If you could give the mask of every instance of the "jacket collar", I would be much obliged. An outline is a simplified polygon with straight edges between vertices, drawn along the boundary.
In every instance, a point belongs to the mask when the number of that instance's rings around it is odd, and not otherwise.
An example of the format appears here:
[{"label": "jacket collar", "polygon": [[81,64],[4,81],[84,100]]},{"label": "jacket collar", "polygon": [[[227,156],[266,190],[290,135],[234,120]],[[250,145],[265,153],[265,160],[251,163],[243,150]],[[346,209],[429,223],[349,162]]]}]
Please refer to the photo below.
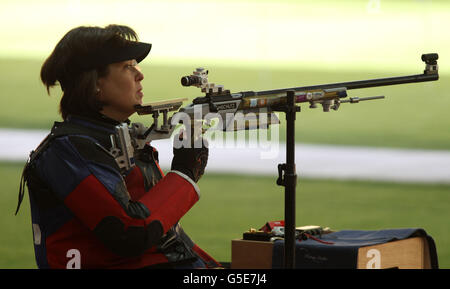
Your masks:
[{"label": "jacket collar", "polygon": [[[116,126],[123,123],[108,117],[100,113],[96,113],[96,114],[88,116],[76,115],[69,115],[66,119],[67,122],[75,123],[92,128],[106,131],[110,132],[114,132]],[[129,125],[130,121],[128,118],[125,122]]]}]

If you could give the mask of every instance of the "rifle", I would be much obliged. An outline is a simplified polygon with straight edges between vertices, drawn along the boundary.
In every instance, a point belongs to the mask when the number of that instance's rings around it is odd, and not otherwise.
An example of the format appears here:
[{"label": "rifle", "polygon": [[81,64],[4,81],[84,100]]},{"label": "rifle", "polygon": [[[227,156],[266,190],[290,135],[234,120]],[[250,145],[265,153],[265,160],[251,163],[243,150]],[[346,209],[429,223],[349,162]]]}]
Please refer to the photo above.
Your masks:
[{"label": "rifle", "polygon": [[[123,124],[116,127],[116,134],[111,136],[112,147],[110,152],[115,158],[120,167],[127,170],[134,166],[133,152],[137,149],[142,149],[146,143],[154,140],[170,138],[177,125],[181,122],[187,127],[191,126],[191,142],[206,130],[202,125],[205,120],[207,128],[213,118],[219,118],[216,127],[224,131],[231,131],[266,128],[270,125],[280,123],[279,119],[273,112],[287,112],[291,109],[300,110],[295,103],[309,103],[309,108],[316,108],[320,103],[325,113],[331,110],[338,110],[341,104],[346,103],[352,104],[370,100],[383,99],[385,96],[359,97],[352,97],[345,99],[348,95],[347,90],[439,80],[437,59],[438,61],[438,53],[431,53],[420,56],[426,66],[423,73],[413,75],[336,83],[260,91],[248,91],[233,93],[224,89],[223,85],[217,85],[208,82],[208,71],[203,68],[198,68],[190,75],[181,78],[181,85],[199,87],[205,96],[195,98],[191,104],[182,108],[181,107],[186,98],[180,98],[171,100],[149,103],[135,106],[136,112],[140,115],[153,114],[153,124],[148,128],[141,123]],[[288,93],[293,99],[294,107],[289,108]],[[160,125],[159,117],[162,113],[163,119]],[[169,118],[169,112],[176,112]]]},{"label": "rifle", "polygon": [[[348,95],[348,90],[419,82],[434,81],[439,79],[437,59],[438,53],[422,54],[421,60],[426,64],[423,74],[345,82],[261,91],[247,91],[232,93],[221,85],[217,85],[208,81],[208,71],[203,68],[197,68],[191,75],[182,77],[180,83],[184,86],[194,86],[200,88],[205,95],[194,99],[189,105],[179,109],[186,98],[177,99],[161,102],[136,105],[136,110],[139,115],[153,114],[153,120],[151,127],[147,128],[139,123],[133,124],[130,132],[135,140],[135,147],[140,148],[148,141],[170,137],[175,127],[181,120],[185,125],[186,119],[201,121],[209,121],[216,116],[220,119],[216,127],[224,131],[231,131],[266,128],[268,125],[281,123],[273,112],[284,111],[287,100],[287,92],[292,90],[295,103],[309,103],[309,108],[315,108],[320,104],[326,113],[331,109],[337,111],[342,103],[348,103],[353,104],[370,100],[383,99],[385,96],[357,97],[351,97],[345,99]],[[163,113],[163,120],[161,126],[158,126],[158,116]],[[179,110],[179,111],[168,117],[168,112]]]},{"label": "rifle", "polygon": [[[277,111],[286,113],[286,163],[278,165],[278,175],[277,184],[285,187],[285,236],[284,263],[286,268],[295,268],[295,198],[297,179],[295,163],[295,123],[296,113],[301,110],[295,103],[309,103],[311,108],[316,108],[318,103],[323,106],[323,111],[338,110],[341,103],[357,103],[364,101],[384,98],[384,96],[378,96],[359,98],[354,96],[346,100],[348,90],[373,87],[439,80],[437,60],[438,53],[431,53],[420,56],[422,60],[426,65],[422,74],[327,84],[280,89],[261,91],[248,91],[232,93],[221,85],[217,85],[208,82],[208,71],[202,68],[198,68],[190,75],[181,78],[181,85],[200,87],[205,96],[195,98],[191,104],[182,108],[169,119],[166,113],[180,109],[183,100],[178,99],[166,102],[162,105],[149,104],[136,106],[136,110],[140,115],[153,114],[154,122],[150,128],[146,129],[140,124],[130,129],[135,148],[139,148],[148,141],[170,137],[175,126],[180,120],[179,115],[187,116],[187,120],[193,119],[195,124],[204,120],[209,121],[208,115],[213,114],[220,116],[221,121],[218,127],[225,131],[258,128],[267,128],[269,124],[279,123],[279,120],[273,112]],[[262,124],[254,126],[248,124],[236,126],[236,115],[251,115],[254,121],[267,114],[269,115]],[[157,117],[162,111],[163,115],[163,124],[158,128]],[[261,114],[262,108],[265,113]]]}]

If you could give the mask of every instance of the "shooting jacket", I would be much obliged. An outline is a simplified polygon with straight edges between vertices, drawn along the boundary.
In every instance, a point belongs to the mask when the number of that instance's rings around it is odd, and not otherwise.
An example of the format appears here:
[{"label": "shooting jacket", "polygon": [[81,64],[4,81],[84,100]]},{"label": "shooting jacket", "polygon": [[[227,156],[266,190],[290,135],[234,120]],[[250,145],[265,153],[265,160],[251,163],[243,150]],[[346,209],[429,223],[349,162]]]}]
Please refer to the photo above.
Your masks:
[{"label": "shooting jacket", "polygon": [[157,265],[197,264],[201,259],[208,266],[214,267],[220,265],[195,244],[184,232],[177,221],[199,200],[199,190],[196,184],[188,177],[176,171],[172,171],[164,175],[158,164],[157,150],[148,144],[134,154],[136,166],[127,172],[121,171],[114,158],[109,152],[111,145],[110,135],[115,133],[115,125],[120,124],[104,117],[87,118],[71,116],[65,122],[55,122],[51,132],[36,150],[32,152],[22,175],[20,201],[23,196],[24,183],[28,187],[31,209],[34,245],[37,264],[39,268],[142,268]]}]

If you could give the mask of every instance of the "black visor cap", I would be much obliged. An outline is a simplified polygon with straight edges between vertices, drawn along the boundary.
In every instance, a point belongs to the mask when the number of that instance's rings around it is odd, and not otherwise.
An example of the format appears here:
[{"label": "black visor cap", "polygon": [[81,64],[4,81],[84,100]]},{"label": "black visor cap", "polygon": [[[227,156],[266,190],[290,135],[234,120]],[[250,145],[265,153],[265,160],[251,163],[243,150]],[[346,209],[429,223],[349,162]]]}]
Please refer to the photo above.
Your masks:
[{"label": "black visor cap", "polygon": [[148,55],[151,49],[152,45],[149,43],[130,41],[128,41],[127,44],[119,47],[106,44],[103,47],[87,57],[87,58],[84,62],[83,69],[93,69],[101,67],[109,64],[135,59],[139,64]]}]

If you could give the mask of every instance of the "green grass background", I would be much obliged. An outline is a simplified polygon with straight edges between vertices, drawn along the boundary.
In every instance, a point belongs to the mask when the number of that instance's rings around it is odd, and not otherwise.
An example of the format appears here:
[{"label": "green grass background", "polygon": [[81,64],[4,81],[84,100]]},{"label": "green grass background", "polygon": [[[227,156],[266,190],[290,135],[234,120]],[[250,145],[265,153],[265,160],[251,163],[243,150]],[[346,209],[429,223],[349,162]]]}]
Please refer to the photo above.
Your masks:
[{"label": "green grass background", "polygon": [[[156,44],[143,66],[145,102],[182,97],[194,98],[200,96],[198,88],[183,88],[179,83],[181,76],[190,74],[197,66],[207,65],[210,81],[224,86],[232,91],[262,90],[421,73],[425,65],[420,61],[420,53],[439,52],[440,81],[350,91],[348,95],[357,97],[385,95],[387,99],[353,104],[343,104],[338,112],[323,113],[320,108],[313,110],[304,105],[296,120],[296,141],[306,143],[423,149],[450,150],[450,94],[448,55],[450,43],[444,32],[449,22],[447,15],[450,8],[448,1],[417,1],[411,0],[379,1],[375,0],[319,1],[293,0],[275,1],[294,4],[293,8],[269,6],[278,11],[269,11],[263,4],[274,0],[249,0],[243,3],[246,8],[226,16],[228,21],[238,21],[247,33],[255,33],[262,38],[239,34],[240,30],[223,38],[222,33],[235,23],[210,19],[212,23],[203,23],[199,17],[215,13],[231,1],[211,0],[195,7],[206,10],[179,14],[186,23],[170,17],[157,22],[148,19],[159,7],[157,2],[132,13],[125,13],[112,1],[56,1],[4,0],[0,12],[0,20],[5,28],[0,31],[3,42],[0,48],[0,127],[49,130],[54,120],[59,120],[57,108],[61,92],[55,87],[49,97],[39,80],[40,66],[56,42],[69,29],[79,25],[99,25],[111,23],[123,23],[136,28],[142,40]],[[297,190],[297,225],[322,225],[337,230],[349,229],[362,230],[414,227],[422,227],[435,239],[441,268],[450,268],[450,233],[448,229],[450,217],[450,185],[401,184],[389,182],[342,181],[305,179],[301,175],[301,164],[297,164],[300,172]],[[208,174],[199,182],[202,198],[182,220],[183,227],[200,246],[220,261],[231,261],[231,239],[239,238],[251,227],[258,228],[268,221],[284,219],[284,195],[281,187],[275,185],[276,177]],[[35,268],[28,198],[24,201],[19,215],[14,217],[22,163],[0,162],[0,268]],[[303,19],[306,31],[288,31],[293,36],[280,43],[264,34],[267,27],[256,27],[254,19],[276,24],[286,21],[282,29],[290,29],[288,24]],[[288,45],[299,48],[300,54],[287,60],[281,54]],[[212,52],[208,57],[184,54],[183,45],[197,48],[196,52]],[[163,45],[180,47],[180,55],[164,54]],[[267,55],[269,59],[259,59],[244,53],[254,44],[255,55]],[[210,35],[202,34],[202,24],[218,28]],[[284,141],[285,117],[281,115],[280,140]],[[132,120],[150,124],[150,118],[133,116]],[[230,60],[228,50],[239,53],[241,44],[243,53]],[[103,6],[102,13],[90,13],[99,2]],[[304,36],[318,28],[312,39]],[[257,41],[249,44],[246,36]]]},{"label": "green grass background", "polygon": [[[447,92],[450,88],[447,76],[443,74],[438,82],[407,85],[352,91],[351,96],[386,95],[387,99],[353,105],[343,105],[338,112],[325,113],[320,110],[309,110],[306,105],[297,118],[297,142],[326,143],[348,145],[381,146],[448,150],[450,146],[449,117],[447,112],[450,102]],[[414,227],[423,228],[435,239],[441,268],[450,268],[450,234],[448,228],[450,196],[450,185],[399,184],[384,182],[344,181],[304,179],[300,173],[297,191],[297,225],[317,225],[328,226],[335,230],[349,229],[362,230]],[[191,237],[203,248],[220,261],[231,261],[231,240],[239,237],[251,227],[258,228],[268,221],[284,219],[284,194],[282,188],[275,185],[276,177],[206,174],[199,183],[202,193],[201,199],[182,220],[182,225]],[[57,109],[60,92],[56,87],[49,97],[38,79],[41,60],[0,59],[0,85],[1,89],[0,127],[49,129],[53,121],[58,118]],[[22,164],[2,162],[0,166],[1,185],[0,214],[0,268],[35,268],[28,199],[26,199],[18,216],[14,216]],[[210,79],[225,86],[233,91],[250,90],[259,90],[371,78],[395,76],[387,72],[383,74],[367,71],[359,71],[338,73],[333,70],[306,70],[239,68],[218,66],[210,68]],[[145,102],[187,96],[190,100],[199,95],[197,89],[180,87],[178,78],[191,72],[194,67],[176,66],[147,65],[142,67],[145,77],[144,82]],[[404,74],[419,74],[423,68],[418,59],[418,69]],[[132,116],[134,121],[146,122],[145,117]],[[283,138],[284,121],[282,117],[281,138]]]}]

